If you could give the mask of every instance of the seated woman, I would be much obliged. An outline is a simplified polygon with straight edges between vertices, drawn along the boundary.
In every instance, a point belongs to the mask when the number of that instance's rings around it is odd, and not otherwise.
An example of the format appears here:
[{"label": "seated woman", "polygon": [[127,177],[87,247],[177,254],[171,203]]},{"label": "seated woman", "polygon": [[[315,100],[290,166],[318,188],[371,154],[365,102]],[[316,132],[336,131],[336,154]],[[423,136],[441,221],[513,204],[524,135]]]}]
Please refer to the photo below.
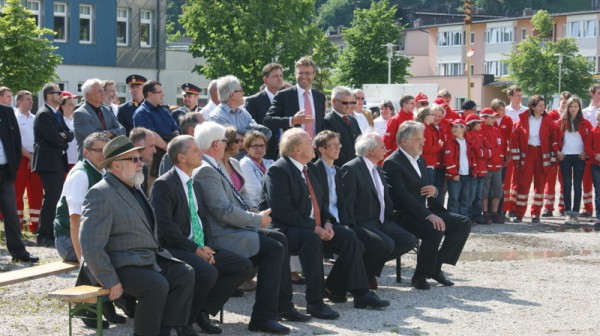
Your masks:
[{"label": "seated woman", "polygon": [[256,206],[260,203],[262,192],[262,179],[268,168],[272,165],[274,161],[269,159],[265,159],[267,139],[265,135],[258,131],[250,131],[245,136],[243,142],[243,146],[247,153],[247,155],[240,160],[240,164],[243,176],[246,182],[245,186],[248,196],[247,202],[248,202]]},{"label": "seated woman", "polygon": [[234,157],[239,154],[239,153],[243,143],[243,135],[237,132],[235,128],[231,126],[226,126],[226,136],[227,142],[222,163],[225,173],[235,188],[242,197],[251,211],[256,211],[257,206],[258,204],[253,203],[249,196],[245,187],[245,181],[239,161]]}]

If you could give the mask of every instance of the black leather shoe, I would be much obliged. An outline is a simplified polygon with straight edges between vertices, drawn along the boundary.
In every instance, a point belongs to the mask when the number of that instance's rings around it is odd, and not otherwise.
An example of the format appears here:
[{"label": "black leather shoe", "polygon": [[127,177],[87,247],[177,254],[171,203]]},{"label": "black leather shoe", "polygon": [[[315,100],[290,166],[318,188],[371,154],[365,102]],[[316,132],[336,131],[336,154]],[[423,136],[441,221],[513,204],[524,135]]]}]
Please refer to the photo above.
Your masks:
[{"label": "black leather shoe", "polygon": [[411,280],[411,284],[415,289],[424,290],[429,290],[430,288],[430,286],[428,282],[427,281],[425,276],[413,276]]},{"label": "black leather shoe", "polygon": [[236,288],[232,294],[231,297],[243,297],[244,295],[244,291],[242,289],[238,288]]},{"label": "black leather shoe", "polygon": [[307,305],[307,313],[316,318],[323,319],[331,320],[340,318],[339,317],[339,313],[333,310],[326,305],[322,302],[320,302],[312,305],[310,304]]},{"label": "black leather shoe", "polygon": [[283,313],[279,313],[279,318],[285,320],[293,322],[306,322],[310,320],[312,316],[304,314],[303,314],[299,312],[296,308],[292,308],[290,311]]},{"label": "black leather shoe", "polygon": [[[81,310],[75,315],[82,318],[81,319],[85,326],[89,328],[96,329],[97,325],[96,314],[91,312],[87,310]],[[102,322],[102,326],[103,330],[108,329],[109,325],[108,321],[103,320]]]},{"label": "black leather shoe", "polygon": [[125,324],[126,322],[126,318],[116,313],[115,308],[112,302],[105,302],[103,305],[103,310],[102,312],[104,317],[108,322],[116,324]]},{"label": "black leather shoe", "polygon": [[325,289],[324,294],[324,296],[330,300],[331,302],[338,303],[342,303],[347,302],[347,298],[345,294],[344,295],[340,294],[331,293],[328,289]]},{"label": "black leather shoe", "polygon": [[374,292],[368,292],[361,297],[354,297],[354,308],[361,309],[369,308],[376,309],[382,309],[390,305],[390,301],[380,299]]},{"label": "black leather shoe", "polygon": [[531,222],[534,223],[540,223],[540,218],[536,216],[537,217],[533,217]]},{"label": "black leather shoe", "polygon": [[203,332],[209,334],[221,334],[222,332],[221,328],[212,324],[208,315],[208,313],[201,311],[198,316],[196,322]]},{"label": "black leather shoe", "polygon": [[545,210],[542,214],[541,217],[553,217],[553,212],[549,210]]},{"label": "black leather shoe", "polygon": [[272,334],[289,334],[291,329],[273,320],[267,320],[251,319],[248,328],[250,331],[261,332]]},{"label": "black leather shoe", "polygon": [[516,223],[521,223],[523,219],[522,217],[518,216],[517,216],[513,218],[513,222]]},{"label": "black leather shoe", "polygon": [[24,262],[35,263],[39,262],[39,257],[36,257],[27,252],[26,253],[18,257],[13,257],[12,260],[14,262]]},{"label": "black leather shoe", "polygon": [[187,326],[183,327],[176,327],[174,328],[178,336],[199,336],[191,326]]},{"label": "black leather shoe", "polygon": [[135,298],[128,296],[124,295],[118,299],[113,301],[113,304],[117,307],[121,309],[125,314],[127,316],[130,318],[134,318],[135,316],[135,311],[137,303],[136,299]]},{"label": "black leather shoe", "polygon": [[54,247],[55,245],[55,243],[54,238],[45,236],[39,236],[36,238],[36,242],[38,246],[43,247]]},{"label": "black leather shoe", "polygon": [[444,286],[453,286],[454,284],[453,282],[447,279],[442,271],[439,271],[438,273],[430,277],[430,278],[434,280],[440,284]]}]

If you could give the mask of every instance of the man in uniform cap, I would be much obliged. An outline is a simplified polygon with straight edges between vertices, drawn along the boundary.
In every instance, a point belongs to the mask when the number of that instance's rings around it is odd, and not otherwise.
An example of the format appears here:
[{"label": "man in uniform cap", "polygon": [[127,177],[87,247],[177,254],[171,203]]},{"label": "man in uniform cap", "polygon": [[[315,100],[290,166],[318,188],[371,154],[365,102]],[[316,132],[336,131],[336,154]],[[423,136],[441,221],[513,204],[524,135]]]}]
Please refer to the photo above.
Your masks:
[{"label": "man in uniform cap", "polygon": [[171,115],[178,125],[179,125],[185,114],[191,112],[198,112],[201,110],[197,105],[198,100],[198,96],[201,90],[198,86],[190,83],[185,83],[181,86],[183,98],[183,106],[176,109],[171,112]]},{"label": "man in uniform cap", "polygon": [[140,106],[144,99],[142,93],[142,85],[148,80],[144,77],[139,75],[134,75],[127,76],[126,82],[129,87],[129,92],[131,96],[131,101],[125,103],[119,106],[117,117],[119,123],[125,127],[126,131],[127,137],[133,127],[133,115],[138,107]]},{"label": "man in uniform cap", "polygon": [[429,105],[428,98],[426,94],[422,92],[419,92],[415,97],[415,103],[417,108],[421,107],[425,107]]}]

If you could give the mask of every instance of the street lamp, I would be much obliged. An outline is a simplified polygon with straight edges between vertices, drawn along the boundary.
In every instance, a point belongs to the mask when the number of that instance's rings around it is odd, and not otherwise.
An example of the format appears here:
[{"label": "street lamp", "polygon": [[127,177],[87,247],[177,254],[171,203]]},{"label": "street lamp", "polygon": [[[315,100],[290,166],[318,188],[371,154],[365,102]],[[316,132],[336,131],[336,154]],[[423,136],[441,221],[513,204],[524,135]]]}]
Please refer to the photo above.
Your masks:
[{"label": "street lamp", "polygon": [[381,45],[387,48],[388,66],[388,84],[391,84],[391,69],[392,59],[394,52],[394,47],[396,47],[396,45],[392,43],[388,43],[383,45]]},{"label": "street lamp", "polygon": [[558,75],[558,93],[560,96],[561,90],[561,84],[562,72],[563,56],[565,56],[561,53],[556,53],[558,54],[554,54],[554,56],[558,56],[558,64],[559,68]]}]

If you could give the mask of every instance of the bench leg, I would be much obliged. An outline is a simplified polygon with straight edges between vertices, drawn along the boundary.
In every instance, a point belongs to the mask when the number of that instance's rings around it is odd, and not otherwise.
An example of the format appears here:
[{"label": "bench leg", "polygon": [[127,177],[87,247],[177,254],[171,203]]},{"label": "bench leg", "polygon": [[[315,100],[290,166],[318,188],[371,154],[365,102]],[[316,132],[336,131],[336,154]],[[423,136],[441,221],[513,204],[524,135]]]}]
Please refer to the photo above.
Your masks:
[{"label": "bench leg", "polygon": [[69,336],[72,336],[72,303],[70,302],[68,303],[69,313]]},{"label": "bench leg", "polygon": [[102,315],[103,302],[102,297],[97,297],[96,310],[97,331],[97,336],[103,336]]},{"label": "bench leg", "polygon": [[402,283],[401,272],[401,258],[399,255],[396,259],[396,283]]},{"label": "bench leg", "polygon": [[221,309],[220,312],[220,323],[223,324],[224,322],[224,316],[223,309]]}]

